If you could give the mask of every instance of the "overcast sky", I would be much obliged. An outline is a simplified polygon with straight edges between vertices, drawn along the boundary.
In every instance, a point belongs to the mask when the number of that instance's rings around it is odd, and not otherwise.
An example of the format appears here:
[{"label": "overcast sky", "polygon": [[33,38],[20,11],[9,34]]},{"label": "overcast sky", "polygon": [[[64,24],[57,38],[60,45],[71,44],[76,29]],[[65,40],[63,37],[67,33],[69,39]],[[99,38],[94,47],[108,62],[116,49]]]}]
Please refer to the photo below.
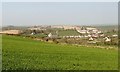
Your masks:
[{"label": "overcast sky", "polygon": [[3,22],[3,26],[10,25],[21,26],[38,25],[111,25],[116,24],[117,26],[118,20],[118,3],[116,2],[4,2],[2,5],[2,9],[3,15],[2,13]]}]

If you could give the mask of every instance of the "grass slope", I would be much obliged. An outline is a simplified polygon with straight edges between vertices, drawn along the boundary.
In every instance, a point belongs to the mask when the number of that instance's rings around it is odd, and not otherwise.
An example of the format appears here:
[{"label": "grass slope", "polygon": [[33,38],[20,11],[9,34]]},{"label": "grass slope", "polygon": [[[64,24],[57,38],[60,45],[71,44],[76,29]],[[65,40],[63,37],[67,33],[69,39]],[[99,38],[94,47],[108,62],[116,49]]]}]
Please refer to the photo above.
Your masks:
[{"label": "grass slope", "polygon": [[48,43],[38,41],[34,41],[29,39],[21,38],[23,37],[8,36],[4,35],[2,39],[3,39],[3,47],[2,52],[3,50],[2,57],[3,55],[2,66],[3,70],[22,70],[26,69],[33,70],[108,70],[106,69],[112,70],[116,70],[118,65],[117,60],[118,56],[117,55],[117,50],[109,50],[94,48],[80,47],[69,45],[63,45]]}]

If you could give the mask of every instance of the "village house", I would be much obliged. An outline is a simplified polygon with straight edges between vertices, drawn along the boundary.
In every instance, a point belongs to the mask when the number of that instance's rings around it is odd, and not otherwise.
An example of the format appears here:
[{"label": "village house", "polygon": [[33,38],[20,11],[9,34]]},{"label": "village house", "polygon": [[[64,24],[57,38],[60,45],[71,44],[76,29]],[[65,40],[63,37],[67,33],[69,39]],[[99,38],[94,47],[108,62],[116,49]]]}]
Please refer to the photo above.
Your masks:
[{"label": "village house", "polygon": [[110,42],[111,40],[111,39],[107,37],[103,38],[105,39],[105,42]]},{"label": "village house", "polygon": [[112,35],[112,37],[119,37],[117,36],[119,35],[116,34]]}]

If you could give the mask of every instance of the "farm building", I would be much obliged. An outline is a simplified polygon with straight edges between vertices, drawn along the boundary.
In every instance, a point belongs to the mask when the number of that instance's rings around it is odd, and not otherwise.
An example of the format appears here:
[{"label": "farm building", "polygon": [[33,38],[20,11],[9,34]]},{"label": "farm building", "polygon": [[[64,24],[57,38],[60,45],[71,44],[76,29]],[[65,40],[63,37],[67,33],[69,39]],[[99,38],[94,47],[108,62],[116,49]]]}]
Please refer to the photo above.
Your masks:
[{"label": "farm building", "polygon": [[0,34],[12,34],[17,35],[22,33],[22,31],[20,30],[4,30],[6,31],[1,31]]},{"label": "farm building", "polygon": [[54,35],[51,33],[49,33],[48,36],[50,38],[58,38],[58,35]]}]

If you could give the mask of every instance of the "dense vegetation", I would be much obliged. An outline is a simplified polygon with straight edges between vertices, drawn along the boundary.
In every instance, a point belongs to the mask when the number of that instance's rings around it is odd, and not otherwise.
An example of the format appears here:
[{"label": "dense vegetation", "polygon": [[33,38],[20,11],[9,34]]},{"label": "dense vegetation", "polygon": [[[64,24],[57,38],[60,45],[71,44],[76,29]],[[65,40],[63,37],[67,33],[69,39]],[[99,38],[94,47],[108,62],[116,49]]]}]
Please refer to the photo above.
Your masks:
[{"label": "dense vegetation", "polygon": [[83,46],[77,46],[58,44],[43,42],[32,40],[28,38],[26,38],[14,36],[3,35],[2,40],[3,38],[2,52],[3,50],[2,54],[3,58],[2,63],[2,69],[5,70],[22,70],[26,69],[33,70],[65,70],[108,70],[106,69],[113,70],[117,70],[118,63],[117,59],[118,57],[117,50],[109,50],[96,48],[92,48]]}]

